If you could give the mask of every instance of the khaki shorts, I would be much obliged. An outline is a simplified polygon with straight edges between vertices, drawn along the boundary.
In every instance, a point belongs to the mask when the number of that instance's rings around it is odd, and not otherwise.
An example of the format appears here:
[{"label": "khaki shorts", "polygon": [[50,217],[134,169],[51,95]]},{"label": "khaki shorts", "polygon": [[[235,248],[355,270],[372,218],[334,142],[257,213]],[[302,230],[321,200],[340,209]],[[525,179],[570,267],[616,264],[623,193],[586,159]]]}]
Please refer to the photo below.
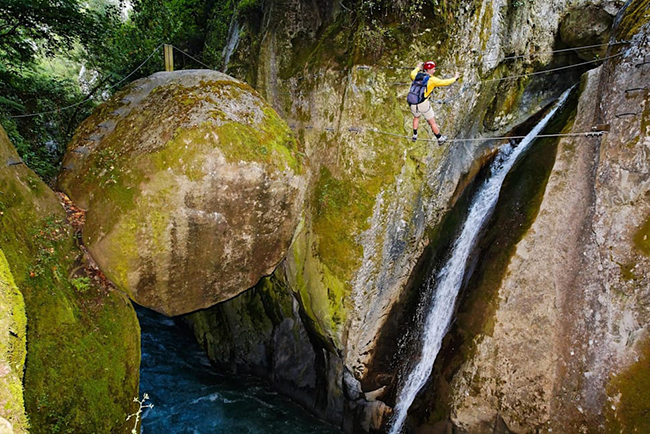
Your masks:
[{"label": "khaki shorts", "polygon": [[434,112],[432,108],[428,99],[416,105],[410,105],[410,110],[414,117],[420,117],[422,114],[427,121],[434,118]]}]

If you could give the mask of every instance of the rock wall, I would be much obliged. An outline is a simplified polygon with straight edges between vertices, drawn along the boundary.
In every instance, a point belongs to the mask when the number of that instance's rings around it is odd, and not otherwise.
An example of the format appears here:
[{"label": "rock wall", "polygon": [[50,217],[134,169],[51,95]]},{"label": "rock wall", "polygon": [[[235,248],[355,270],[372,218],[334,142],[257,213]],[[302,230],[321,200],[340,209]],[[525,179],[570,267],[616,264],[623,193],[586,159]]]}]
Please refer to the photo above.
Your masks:
[{"label": "rock wall", "polygon": [[[6,258],[10,270],[3,267],[3,284],[9,270],[24,299],[27,319],[27,355],[23,381],[25,406],[31,433],[74,432],[129,432],[133,425],[125,422],[127,415],[134,412],[133,398],[138,396],[138,385],[140,354],[139,327],[133,307],[123,294],[97,284],[93,275],[89,275],[87,266],[72,229],[66,220],[66,214],[57,197],[33,172],[20,163],[18,155],[10,143],[4,130],[0,129],[0,249]],[[19,346],[12,357],[15,363],[20,363]],[[26,427],[18,422],[14,427],[17,433]],[[20,324],[20,314],[15,320]],[[20,337],[20,329],[15,334]]]},{"label": "rock wall", "polygon": [[211,359],[219,368],[237,374],[252,374],[266,379],[279,390],[322,419],[339,424],[344,410],[344,397],[340,394],[342,373],[337,371],[342,364],[337,355],[327,351],[328,344],[311,340],[316,336],[303,321],[298,303],[285,283],[274,277],[262,279],[255,287],[233,299],[202,312],[195,313],[185,317],[192,328],[200,344],[205,348]]},{"label": "rock wall", "polygon": [[0,338],[0,432],[20,434],[29,432],[24,406],[22,383],[26,351],[26,322],[24,301],[22,296],[16,287],[4,254],[0,248],[0,330],[2,334]]},{"label": "rock wall", "polygon": [[650,204],[648,197],[650,184],[647,153],[650,142],[648,123],[647,65],[643,65],[650,48],[647,0],[630,3],[618,21],[615,39],[632,41],[630,45],[610,48],[607,54],[620,56],[583,76],[579,106],[571,131],[588,131],[593,125],[608,124],[611,130],[602,138],[565,138],[560,141],[557,158],[536,220],[517,246],[499,290],[493,333],[478,336],[475,354],[462,367],[452,382],[452,420],[469,432],[491,432],[497,414],[513,432],[553,431],[560,432],[641,432],[649,429],[646,413],[650,403],[639,391],[649,380],[638,368],[647,361],[649,313],[646,301],[649,297],[647,233]]},{"label": "rock wall", "polygon": [[[555,56],[549,52],[559,44],[563,48],[576,43],[567,29],[564,42],[558,42],[558,28],[570,11],[598,6],[613,16],[622,2],[563,1],[489,2],[446,2],[421,9],[422,22],[399,26],[414,17],[397,14],[391,6],[378,1],[374,11],[356,7],[351,16],[343,3],[288,1],[265,2],[264,18],[256,25],[242,23],[238,48],[232,54],[228,71],[253,83],[298,134],[314,172],[305,203],[305,219],[287,257],[275,274],[299,302],[299,315],[317,348],[340,356],[331,360],[349,381],[326,380],[328,393],[345,396],[355,423],[346,422],[345,412],[338,414],[338,424],[348,429],[379,429],[386,411],[387,391],[394,381],[394,367],[371,368],[377,360],[391,358],[395,347],[378,345],[388,320],[395,317],[424,252],[445,215],[491,151],[492,143],[455,142],[441,148],[424,141],[411,145],[393,136],[375,133],[375,129],[399,135],[410,134],[411,116],[404,102],[406,89],[398,84],[408,80],[409,67],[434,55],[440,76],[449,76],[458,69],[462,76],[460,82],[448,88],[437,89],[433,102],[436,115],[444,133],[454,138],[500,135],[528,118],[575,81],[585,69],[570,69],[558,77],[535,76],[503,81],[499,78],[580,62],[574,53]],[[601,38],[598,20],[585,24]],[[251,352],[238,356],[253,363],[257,353]],[[431,137],[427,127],[420,127],[420,137]],[[239,341],[244,336],[234,332],[229,339]],[[231,309],[226,302],[219,310]],[[254,66],[245,60],[255,58]]]},{"label": "rock wall", "polygon": [[[243,84],[220,75],[220,84],[244,90],[246,95],[221,95],[215,103],[211,94],[220,93],[202,71],[178,74],[193,83],[167,88],[163,73],[137,83],[105,105],[82,126],[70,149],[61,184],[90,215],[85,240],[108,275],[137,300],[172,316],[225,302],[187,317],[212,360],[219,365],[264,376],[318,415],[350,432],[384,430],[398,380],[396,372],[405,354],[397,354],[395,337],[409,332],[400,328],[430,250],[438,249],[443,220],[494,149],[495,142],[455,141],[464,138],[500,136],[533,116],[594,65],[588,64],[553,75],[527,75],[546,68],[571,66],[596,54],[551,51],[607,36],[607,25],[621,1],[447,1],[425,6],[420,2],[359,2],[351,12],[344,2],[286,0],[265,2],[262,18],[238,23],[238,47],[230,48],[228,72],[248,81],[277,111],[265,113],[262,101]],[[497,309],[493,338],[514,354],[509,363],[517,367],[530,352],[539,353],[541,362],[512,380],[512,402],[488,394],[502,386],[501,371],[488,368],[494,353],[488,353],[480,372],[487,380],[471,375],[485,347],[480,347],[456,378],[452,419],[468,429],[491,430],[497,424],[518,428],[596,426],[578,410],[549,423],[549,415],[573,398],[554,399],[558,361],[573,346],[555,346],[569,328],[556,306],[574,306],[539,295],[507,310],[505,304]],[[243,242],[259,231],[258,221],[227,250],[219,247],[228,243],[211,237],[221,226],[205,219],[194,237],[179,243],[174,238],[195,226],[188,214],[221,213],[220,198],[200,154],[193,154],[194,142],[182,132],[199,128],[199,141],[213,167],[246,168],[268,160],[259,154],[263,140],[240,142],[220,130],[226,123],[244,125],[237,133],[274,124],[274,131],[291,142],[293,138],[275,112],[295,131],[296,143],[271,149],[274,174],[279,167],[290,190],[271,190],[259,208],[241,208],[225,219],[287,210],[268,227],[287,221],[274,254],[254,256],[265,244]],[[436,90],[433,102],[439,124],[452,141],[441,148],[427,141],[407,142],[400,136],[410,134],[412,118],[405,103],[409,68],[433,55],[444,78],[458,69],[463,78],[453,86]],[[561,240],[572,240],[560,266],[544,276],[566,279],[560,285],[573,285],[579,276],[565,268],[584,251],[579,244],[590,237],[583,213],[599,214],[586,198],[592,187],[579,176],[563,203],[575,203],[576,209],[555,207],[556,214],[572,220]],[[521,281],[541,284],[521,266],[521,275],[509,273],[500,290],[523,296]],[[509,327],[524,327],[536,348],[508,343]],[[580,34],[572,22],[597,7],[607,14],[595,13]],[[575,131],[592,126],[583,106],[591,102],[584,95],[579,119],[575,120]],[[622,39],[640,32],[627,20],[615,36]],[[268,116],[250,119],[235,110],[240,104]],[[537,244],[527,237],[517,248],[515,260]],[[526,309],[535,307],[547,316],[529,324]],[[215,257],[242,245],[241,255],[215,262]],[[592,408],[602,404],[602,394],[584,392]],[[587,79],[583,95],[604,93]],[[541,319],[551,326],[554,334],[540,338]],[[542,251],[554,256],[556,245],[544,238]],[[231,265],[244,276],[224,283]],[[586,372],[567,365],[568,376],[576,380]],[[579,170],[587,174],[590,155],[582,155]],[[544,203],[537,224],[542,225],[551,205]],[[232,299],[272,271],[255,289]],[[420,138],[432,138],[427,126],[420,127]],[[501,404],[512,413],[494,417]],[[147,110],[163,102],[162,115]],[[575,302],[595,304],[591,294]],[[467,382],[474,388],[483,392],[467,395]],[[637,243],[645,246],[644,228]],[[303,165],[311,173],[302,178]],[[213,129],[218,137],[206,138]]]}]

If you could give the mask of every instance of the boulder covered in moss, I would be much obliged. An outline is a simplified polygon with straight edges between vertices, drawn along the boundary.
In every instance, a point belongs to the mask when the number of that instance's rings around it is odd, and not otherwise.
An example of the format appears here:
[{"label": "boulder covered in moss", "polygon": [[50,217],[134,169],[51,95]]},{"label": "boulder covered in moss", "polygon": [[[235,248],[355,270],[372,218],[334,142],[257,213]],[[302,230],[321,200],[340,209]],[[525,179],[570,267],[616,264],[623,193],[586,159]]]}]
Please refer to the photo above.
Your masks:
[{"label": "boulder covered in moss", "polygon": [[170,73],[161,72],[135,82],[101,106],[81,125],[69,146],[59,184],[79,206],[88,210],[84,241],[106,275],[138,303],[168,315],[177,315],[208,307],[231,298],[256,284],[262,276],[270,274],[285,256],[301,214],[308,173],[299,145],[288,127],[271,107],[249,86],[218,72],[190,70]]},{"label": "boulder covered in moss", "polygon": [[[16,287],[4,254],[0,248],[0,418],[5,420],[13,433],[27,433],[27,423],[23,399],[22,381],[26,350],[26,321],[23,297]],[[0,419],[0,433],[3,422]]]},{"label": "boulder covered in moss", "polygon": [[[135,412],[133,398],[138,395],[140,351],[139,326],[133,307],[126,296],[96,282],[84,262],[84,257],[57,197],[35,174],[20,162],[4,130],[0,129],[0,248],[6,258],[14,282],[24,299],[27,322],[27,353],[23,381],[25,406],[31,433],[116,433],[129,432],[133,425],[125,420],[128,414]],[[18,364],[21,358],[19,347],[15,347],[12,356]],[[14,321],[20,322],[20,314],[14,314]],[[10,333],[21,336],[19,328]],[[2,279],[4,283],[6,274],[3,268]],[[15,431],[20,425],[12,422]]]}]

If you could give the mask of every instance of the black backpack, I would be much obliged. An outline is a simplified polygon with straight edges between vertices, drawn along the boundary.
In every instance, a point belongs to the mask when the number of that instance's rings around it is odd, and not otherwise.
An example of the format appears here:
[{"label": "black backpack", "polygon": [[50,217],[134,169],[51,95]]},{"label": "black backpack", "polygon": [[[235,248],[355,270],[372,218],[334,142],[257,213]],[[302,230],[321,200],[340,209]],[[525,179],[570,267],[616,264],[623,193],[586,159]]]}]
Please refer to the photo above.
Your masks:
[{"label": "black backpack", "polygon": [[427,85],[430,75],[423,72],[419,72],[416,76],[415,80],[413,81],[407,97],[407,102],[411,105],[419,104],[425,100],[425,92],[427,88]]}]

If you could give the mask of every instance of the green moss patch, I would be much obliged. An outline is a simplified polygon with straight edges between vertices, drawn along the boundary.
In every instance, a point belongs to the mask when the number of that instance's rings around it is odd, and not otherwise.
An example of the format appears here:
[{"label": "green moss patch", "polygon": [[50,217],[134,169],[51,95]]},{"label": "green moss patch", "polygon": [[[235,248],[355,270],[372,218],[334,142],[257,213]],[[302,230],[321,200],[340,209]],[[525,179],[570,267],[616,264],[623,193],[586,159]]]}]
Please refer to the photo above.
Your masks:
[{"label": "green moss patch", "polygon": [[316,185],[312,206],[314,211],[313,226],[314,231],[319,237],[319,246],[318,251],[320,259],[336,274],[346,280],[350,278],[353,270],[362,256],[362,248],[353,238],[354,234],[360,233],[366,226],[366,219],[370,214],[374,198],[349,179],[336,179],[327,168],[323,167],[320,173],[320,177]]},{"label": "green moss patch", "polygon": [[28,424],[24,406],[22,383],[24,365],[26,354],[26,323],[25,308],[23,298],[15,285],[14,280],[3,252],[0,249],[0,370],[0,416],[11,422],[15,434],[28,433]]},{"label": "green moss patch", "polygon": [[650,21],[648,17],[648,11],[650,7],[650,0],[634,0],[626,9],[624,15],[616,31],[616,36],[618,40],[629,40],[640,31],[641,27]]},{"label": "green moss patch", "polygon": [[[69,153],[67,158],[73,167],[61,175],[59,186],[83,207],[91,209],[84,234],[87,244],[95,242],[91,234],[109,233],[119,218],[108,219],[104,216],[117,216],[132,211],[141,199],[142,184],[151,182],[160,172],[167,171],[192,181],[201,181],[206,175],[203,167],[206,155],[221,152],[229,163],[260,162],[272,170],[303,173],[302,153],[291,131],[274,110],[255,94],[251,87],[235,80],[201,80],[199,85],[185,86],[175,82],[156,87],[130,111],[121,117],[113,113],[129,92],[123,92],[102,106],[81,126],[69,148],[75,149],[86,144],[93,134],[101,134],[101,140],[91,146],[87,154]],[[99,125],[108,120],[115,123],[110,131]],[[240,104],[242,108],[233,109],[232,104]]]},{"label": "green moss patch", "polygon": [[137,393],[139,357],[139,337],[137,321],[131,306],[124,296],[95,287],[80,292],[72,279],[68,279],[68,273],[79,262],[81,252],[74,246],[73,237],[64,221],[51,216],[26,230],[34,253],[27,258],[14,252],[13,259],[17,269],[16,280],[25,297],[29,323],[28,335],[29,355],[25,372],[26,407],[31,423],[32,433],[70,432],[120,432],[125,430],[124,419],[132,405],[130,401]]},{"label": "green moss patch", "polygon": [[624,371],[611,378],[607,388],[607,393],[610,398],[605,405],[604,412],[606,419],[606,432],[613,433],[650,433],[650,395],[648,391],[650,387],[650,340],[646,339],[640,346],[638,360]]},{"label": "green moss patch", "polygon": [[298,144],[289,128],[271,108],[264,108],[264,121],[256,128],[237,122],[229,122],[214,129],[219,144],[219,148],[224,154],[227,160],[232,163],[254,161],[262,163],[276,170],[291,170],[298,175],[304,171],[300,160],[297,155],[298,149]]},{"label": "green moss patch", "polygon": [[650,218],[638,229],[633,238],[634,245],[636,249],[645,255],[650,257]]},{"label": "green moss patch", "polygon": [[80,291],[79,278],[91,278],[83,272],[83,255],[65,218],[65,214],[55,195],[39,181],[29,182],[32,172],[22,166],[0,172],[0,243],[18,288],[24,297],[28,324],[27,331],[28,354],[24,374],[25,406],[30,422],[30,433],[73,433],[130,432],[124,418],[134,409],[132,400],[138,393],[139,364],[140,356],[138,322],[132,307],[125,296],[95,284]]}]

